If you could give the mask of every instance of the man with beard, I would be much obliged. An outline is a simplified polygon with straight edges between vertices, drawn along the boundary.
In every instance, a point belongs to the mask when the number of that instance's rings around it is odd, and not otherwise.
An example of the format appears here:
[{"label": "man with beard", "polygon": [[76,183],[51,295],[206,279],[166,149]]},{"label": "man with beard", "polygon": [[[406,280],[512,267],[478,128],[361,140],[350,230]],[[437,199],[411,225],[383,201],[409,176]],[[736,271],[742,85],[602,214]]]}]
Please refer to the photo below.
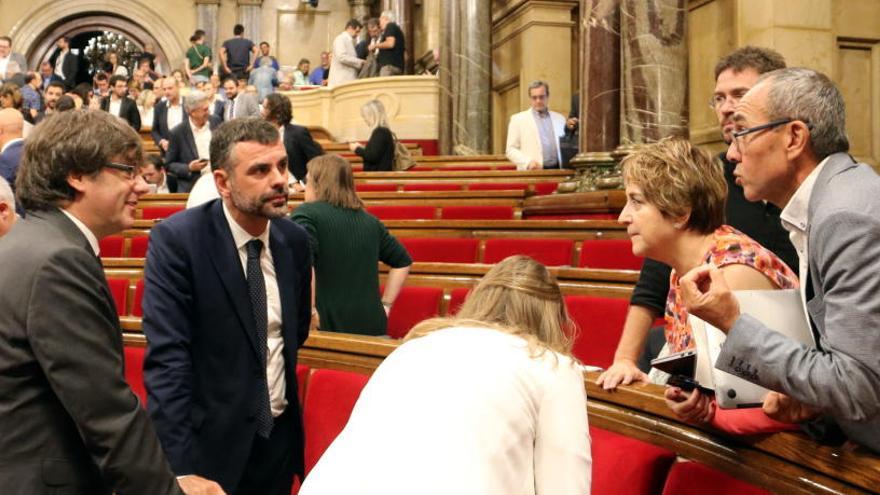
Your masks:
[{"label": "man with beard", "polygon": [[297,351],[307,337],[311,314],[311,271],[308,238],[304,230],[287,219],[287,155],[276,126],[261,119],[236,119],[217,127],[210,144],[211,171],[221,198],[172,216],[152,229],[146,263],[143,329],[149,343],[144,369],[150,415],[173,470],[178,476],[197,475],[218,481],[227,493],[290,494],[293,474],[303,475],[303,437],[295,371]]},{"label": "man with beard", "polygon": [[49,115],[56,112],[56,106],[59,99],[63,96],[65,91],[63,83],[58,81],[52,81],[49,85],[45,92],[44,98],[45,100],[45,107],[44,114]]}]

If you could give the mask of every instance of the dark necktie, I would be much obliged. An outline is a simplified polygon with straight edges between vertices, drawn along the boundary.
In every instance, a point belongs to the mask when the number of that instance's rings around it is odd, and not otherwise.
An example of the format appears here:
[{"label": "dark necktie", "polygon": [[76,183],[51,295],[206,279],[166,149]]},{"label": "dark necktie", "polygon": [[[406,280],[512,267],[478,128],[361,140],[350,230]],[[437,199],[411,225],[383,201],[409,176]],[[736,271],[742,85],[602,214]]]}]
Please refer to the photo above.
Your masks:
[{"label": "dark necktie", "polygon": [[[267,337],[267,306],[265,282],[260,264],[260,257],[263,246],[262,241],[255,239],[246,243],[247,257],[247,263],[246,267],[248,288],[255,320],[255,336],[259,353],[261,370],[264,374],[266,369]],[[258,400],[257,419],[257,434],[264,438],[269,438],[273,425],[268,392],[268,382],[264,380]]]}]

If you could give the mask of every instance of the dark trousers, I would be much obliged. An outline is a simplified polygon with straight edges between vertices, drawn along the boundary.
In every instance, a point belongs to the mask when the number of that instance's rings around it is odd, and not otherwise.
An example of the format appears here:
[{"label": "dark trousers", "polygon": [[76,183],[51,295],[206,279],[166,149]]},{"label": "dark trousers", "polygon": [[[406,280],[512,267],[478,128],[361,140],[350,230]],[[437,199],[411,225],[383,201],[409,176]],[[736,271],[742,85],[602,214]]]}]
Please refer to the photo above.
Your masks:
[{"label": "dark trousers", "polygon": [[237,495],[290,495],[293,481],[294,440],[295,414],[295,407],[288,406],[284,413],[275,419],[273,428],[269,438],[255,437],[251,451],[243,474],[236,489],[231,493]]}]

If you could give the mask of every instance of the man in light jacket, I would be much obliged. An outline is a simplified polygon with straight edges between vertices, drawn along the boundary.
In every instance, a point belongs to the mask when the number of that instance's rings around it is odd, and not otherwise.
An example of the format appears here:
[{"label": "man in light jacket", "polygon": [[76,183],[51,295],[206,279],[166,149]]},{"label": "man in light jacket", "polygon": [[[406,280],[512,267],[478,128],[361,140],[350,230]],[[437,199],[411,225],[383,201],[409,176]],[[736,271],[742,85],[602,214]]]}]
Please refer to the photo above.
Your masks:
[{"label": "man in light jacket", "polygon": [[531,106],[529,109],[511,116],[507,134],[506,155],[509,160],[516,164],[518,170],[552,169],[559,168],[562,162],[559,147],[559,138],[564,135],[565,125],[565,116],[548,109],[549,93],[549,86],[546,82],[539,80],[530,84],[528,89]]},{"label": "man in light jacket", "polygon": [[362,27],[361,23],[357,19],[352,19],[347,22],[344,31],[335,38],[332,47],[332,54],[328,84],[330,86],[357,79],[359,71],[364,64],[364,60],[358,58],[355,48],[354,40],[358,35]]}]

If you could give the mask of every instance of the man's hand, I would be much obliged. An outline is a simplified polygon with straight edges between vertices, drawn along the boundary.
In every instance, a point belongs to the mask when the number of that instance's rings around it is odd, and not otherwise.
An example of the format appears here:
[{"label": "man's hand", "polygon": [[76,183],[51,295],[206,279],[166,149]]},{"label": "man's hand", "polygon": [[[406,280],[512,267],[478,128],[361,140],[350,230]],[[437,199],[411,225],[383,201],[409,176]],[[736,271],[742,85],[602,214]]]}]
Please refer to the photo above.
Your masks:
[{"label": "man's hand", "polygon": [[682,297],[688,313],[698,317],[726,333],[731,329],[740,314],[739,303],[733,295],[720,269],[712,265],[701,265],[691,270],[680,279],[680,286]]},{"label": "man's hand", "polygon": [[573,129],[578,125],[579,119],[575,117],[570,117],[572,118],[567,119],[566,124],[567,128],[569,129]]},{"label": "man's hand", "polygon": [[762,408],[764,413],[769,417],[779,422],[796,424],[805,422],[815,418],[820,415],[819,409],[796,400],[784,394],[776,392],[769,392],[764,399]]},{"label": "man's hand", "polygon": [[689,394],[677,387],[668,387],[665,391],[665,397],[667,405],[679,419],[685,422],[701,425],[710,423],[714,417],[715,411],[715,404],[711,397],[702,394],[698,388]]},{"label": "man's hand", "polygon": [[641,371],[631,359],[619,359],[614,361],[611,367],[602,373],[597,379],[596,384],[603,387],[603,389],[610,391],[615,390],[618,385],[628,385],[638,383],[649,383],[649,379],[648,375]]},{"label": "man's hand", "polygon": [[190,495],[225,495],[224,490],[215,482],[195,475],[183,476],[185,477],[178,478],[178,483],[185,494]]},{"label": "man's hand", "polygon": [[536,161],[532,160],[527,166],[527,170],[538,170],[543,168],[541,163],[539,163]]},{"label": "man's hand", "polygon": [[188,166],[189,170],[193,172],[200,171],[207,166],[209,162],[203,159],[195,159],[190,162]]},{"label": "man's hand", "polygon": [[159,143],[159,145],[163,150],[167,152],[169,144],[169,141],[166,139],[161,139]]}]

